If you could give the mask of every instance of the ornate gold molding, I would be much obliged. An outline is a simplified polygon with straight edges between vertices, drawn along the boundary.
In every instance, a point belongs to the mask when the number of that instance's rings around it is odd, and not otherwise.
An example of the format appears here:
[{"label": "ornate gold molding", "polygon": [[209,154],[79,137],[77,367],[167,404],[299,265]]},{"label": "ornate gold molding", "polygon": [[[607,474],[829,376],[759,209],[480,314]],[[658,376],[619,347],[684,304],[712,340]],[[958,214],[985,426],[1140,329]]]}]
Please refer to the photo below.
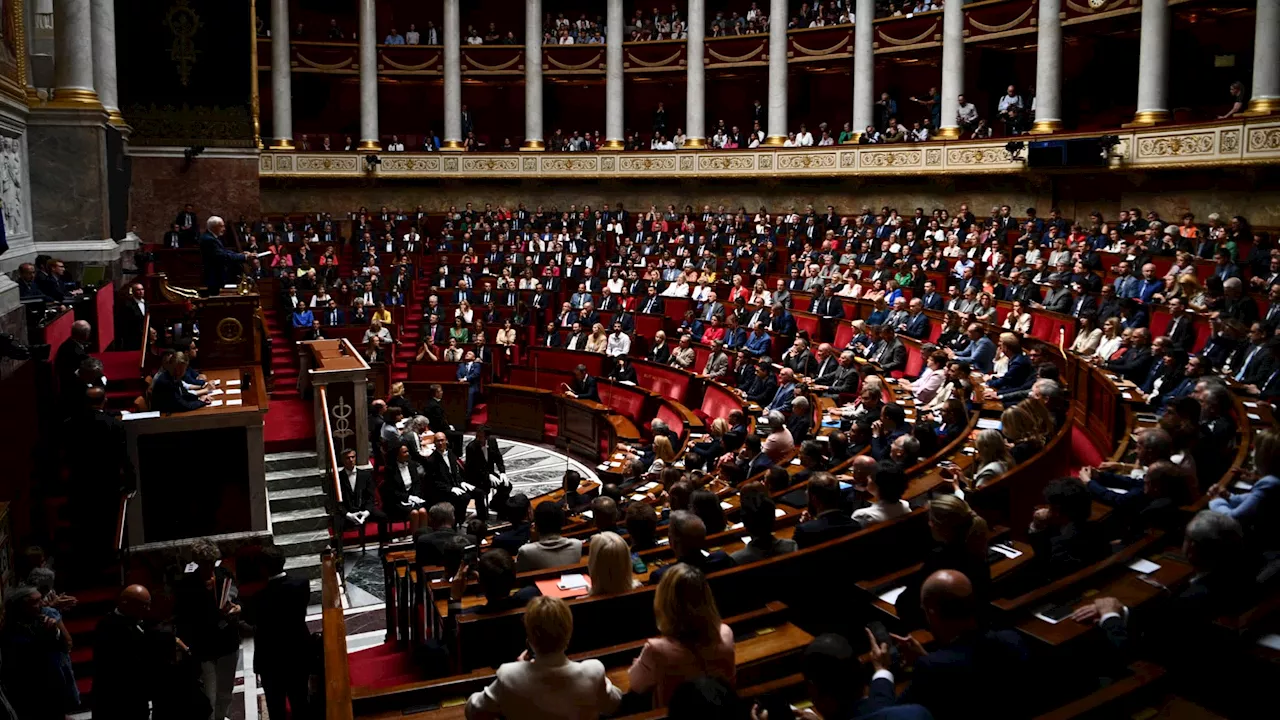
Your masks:
[{"label": "ornate gold molding", "polygon": [[[1007,138],[978,141],[951,141],[916,144],[845,145],[805,148],[764,147],[754,150],[725,151],[694,149],[687,144],[681,151],[583,154],[537,153],[387,154],[372,174],[396,178],[513,180],[647,178],[656,180],[714,178],[816,178],[844,176],[1018,174],[1026,171],[1025,158],[1014,159],[1005,148]],[[1119,131],[1120,144],[1114,149],[1110,172],[1160,168],[1229,167],[1248,165],[1280,165],[1280,117],[1260,117],[1190,126],[1134,128]],[[262,178],[316,177],[356,179],[367,175],[357,153],[265,152],[260,173]],[[1096,138],[1101,132],[1078,136]]]}]

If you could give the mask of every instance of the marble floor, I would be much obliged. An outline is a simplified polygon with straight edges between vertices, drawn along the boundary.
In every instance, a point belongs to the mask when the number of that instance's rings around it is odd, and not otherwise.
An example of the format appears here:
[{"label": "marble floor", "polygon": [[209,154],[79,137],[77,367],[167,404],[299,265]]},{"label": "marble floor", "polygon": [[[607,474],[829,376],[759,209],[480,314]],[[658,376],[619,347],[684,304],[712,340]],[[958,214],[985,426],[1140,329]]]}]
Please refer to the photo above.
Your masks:
[{"label": "marble floor", "polygon": [[[592,468],[575,459],[543,446],[499,438],[498,445],[507,469],[507,476],[513,487],[513,493],[523,493],[531,497],[559,487],[564,473],[570,469],[577,470],[586,480],[598,481]],[[347,547],[344,560],[345,588],[345,607],[354,609],[375,606],[385,602],[383,568],[375,548],[370,548],[367,553],[361,553],[359,547]],[[469,443],[473,437],[468,435],[465,439]]]}]

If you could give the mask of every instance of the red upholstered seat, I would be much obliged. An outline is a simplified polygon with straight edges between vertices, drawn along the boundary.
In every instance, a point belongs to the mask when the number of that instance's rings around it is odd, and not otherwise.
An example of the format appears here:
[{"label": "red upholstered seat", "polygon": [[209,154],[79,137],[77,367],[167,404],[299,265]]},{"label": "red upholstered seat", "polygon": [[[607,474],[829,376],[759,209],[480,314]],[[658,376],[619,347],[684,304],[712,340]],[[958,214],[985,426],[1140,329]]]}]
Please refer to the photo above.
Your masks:
[{"label": "red upholstered seat", "polygon": [[646,421],[644,410],[646,395],[643,391],[626,386],[618,386],[601,383],[598,388],[602,403],[618,413],[631,420],[638,425],[643,425]]},{"label": "red upholstered seat", "polygon": [[644,364],[636,363],[635,367],[637,374],[637,379],[640,386],[659,394],[673,399],[679,402],[683,402],[688,392],[689,376],[679,370],[646,363]]},{"label": "red upholstered seat", "polygon": [[709,384],[706,388],[700,410],[707,419],[725,418],[732,410],[742,408],[742,403],[734,394],[718,386]]},{"label": "red upholstered seat", "polygon": [[811,339],[815,339],[819,337],[819,331],[820,319],[816,316],[796,313],[794,316],[798,331],[802,331],[808,334]]},{"label": "red upholstered seat", "polygon": [[907,358],[905,371],[901,374],[895,372],[894,377],[918,377],[922,371],[924,364],[924,358],[919,345],[912,343],[904,343],[907,351]]},{"label": "red upholstered seat", "polygon": [[936,343],[943,330],[943,324],[941,321],[931,318],[929,334],[928,335],[928,341],[931,343]]},{"label": "red upholstered seat", "polygon": [[1004,321],[1011,310],[1011,306],[999,305],[997,307],[997,319],[999,324],[1003,325]]},{"label": "red upholstered seat", "polygon": [[1050,316],[1037,312],[1033,314],[1033,320],[1030,335],[1052,345],[1057,346],[1059,342],[1059,335],[1061,330],[1063,347],[1067,347],[1073,342],[1076,329],[1074,322],[1071,318],[1064,316]]},{"label": "red upholstered seat", "polygon": [[684,419],[668,405],[664,404],[660,404],[655,417],[666,423],[669,428],[678,433],[682,432],[684,425]]},{"label": "red upholstered seat", "polygon": [[1192,350],[1193,352],[1197,352],[1204,347],[1211,333],[1211,328],[1209,323],[1204,321],[1196,321],[1194,326],[1196,330],[1196,338]]},{"label": "red upholstered seat", "polygon": [[853,330],[851,324],[847,322],[841,322],[836,329],[833,346],[838,349],[842,349],[846,347],[853,336]]}]

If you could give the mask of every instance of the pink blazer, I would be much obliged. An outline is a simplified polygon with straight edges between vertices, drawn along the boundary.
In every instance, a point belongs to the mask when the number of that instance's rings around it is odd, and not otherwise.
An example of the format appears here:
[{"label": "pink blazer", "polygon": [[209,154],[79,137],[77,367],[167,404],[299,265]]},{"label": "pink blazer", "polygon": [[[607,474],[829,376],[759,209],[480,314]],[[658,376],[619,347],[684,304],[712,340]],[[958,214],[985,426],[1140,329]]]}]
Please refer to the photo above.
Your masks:
[{"label": "pink blazer", "polygon": [[639,693],[653,692],[654,707],[666,707],[674,690],[683,682],[699,677],[705,674],[717,677],[733,685],[735,680],[735,661],[733,633],[728,625],[721,624],[719,643],[696,655],[687,647],[672,639],[663,637],[649,639],[629,671],[630,690]]}]

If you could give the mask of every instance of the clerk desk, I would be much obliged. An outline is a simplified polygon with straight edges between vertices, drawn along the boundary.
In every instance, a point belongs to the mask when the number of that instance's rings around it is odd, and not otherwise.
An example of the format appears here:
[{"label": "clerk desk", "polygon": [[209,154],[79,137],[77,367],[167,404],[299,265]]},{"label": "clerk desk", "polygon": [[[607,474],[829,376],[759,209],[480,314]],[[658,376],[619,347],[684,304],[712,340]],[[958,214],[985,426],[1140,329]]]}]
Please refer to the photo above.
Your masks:
[{"label": "clerk desk", "polygon": [[155,416],[148,412],[123,416],[128,442],[128,450],[135,469],[138,490],[128,505],[128,537],[130,546],[214,535],[268,532],[268,513],[265,480],[263,421],[269,405],[261,367],[249,366],[209,371],[204,374],[211,380],[220,380],[223,393],[215,398],[222,404],[187,412]]}]

